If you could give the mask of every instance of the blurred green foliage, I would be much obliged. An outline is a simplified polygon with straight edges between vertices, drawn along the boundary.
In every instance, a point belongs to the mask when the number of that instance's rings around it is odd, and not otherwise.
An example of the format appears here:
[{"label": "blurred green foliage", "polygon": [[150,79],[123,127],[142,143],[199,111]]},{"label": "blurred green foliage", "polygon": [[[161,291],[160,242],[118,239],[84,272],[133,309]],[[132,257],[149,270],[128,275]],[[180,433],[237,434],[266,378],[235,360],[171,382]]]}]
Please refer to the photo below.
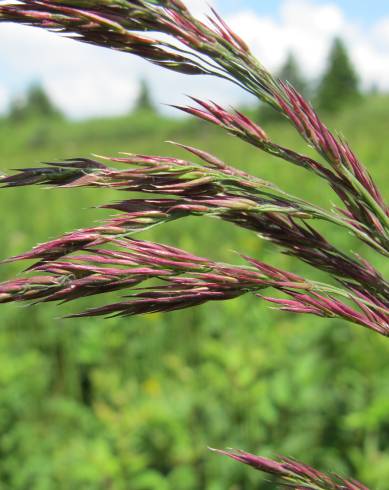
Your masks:
[{"label": "blurred green foliage", "polygon": [[[0,488],[19,490],[211,490],[274,489],[274,484],[262,475],[208,452],[206,446],[239,448],[266,455],[282,454],[292,456],[323,469],[354,476],[377,490],[387,490],[389,478],[389,341],[361,328],[340,322],[274,312],[255,297],[244,297],[234,301],[211,304],[191,310],[139,318],[100,320],[60,320],[61,315],[87,305],[82,302],[69,306],[43,305],[33,307],[1,306],[0,329]],[[125,151],[184,155],[180,150],[161,143],[171,138],[213,152],[231,163],[272,181],[301,196],[330,207],[335,197],[314,176],[261,153],[207,125],[187,120],[169,120],[142,114],[132,117],[76,123],[30,119],[17,126],[6,121],[0,122],[1,170],[57,159]],[[1,216],[0,250],[2,259],[76,227],[88,226],[109,213],[92,207],[118,198],[112,190],[51,190],[43,188],[0,190]],[[237,250],[317,279],[317,272],[283,255],[251,233],[217,221],[195,218],[160,227],[139,236],[165,242],[214,259],[240,263]],[[383,188],[389,177],[388,98],[379,96],[367,99],[357,111],[344,112],[328,123],[342,130]],[[282,124],[265,127],[278,143],[306,151],[293,130]],[[339,246],[362,252],[360,245],[334,228],[324,229]],[[1,281],[19,272],[19,266],[3,265],[0,270]],[[388,272],[388,263],[367,253],[384,274]],[[93,298],[84,303],[96,305],[101,299]]]}]

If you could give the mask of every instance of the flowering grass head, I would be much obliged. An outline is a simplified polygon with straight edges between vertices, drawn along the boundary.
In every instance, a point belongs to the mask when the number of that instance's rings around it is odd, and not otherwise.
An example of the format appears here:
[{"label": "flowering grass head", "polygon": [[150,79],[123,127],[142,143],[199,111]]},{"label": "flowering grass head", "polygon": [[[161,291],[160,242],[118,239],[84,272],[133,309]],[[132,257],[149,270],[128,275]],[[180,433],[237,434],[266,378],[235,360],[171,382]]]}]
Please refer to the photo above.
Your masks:
[{"label": "flowering grass head", "polygon": [[[177,144],[199,162],[163,156],[125,154],[112,158],[78,158],[19,170],[16,174],[0,177],[0,187],[11,188],[29,185],[43,185],[62,188],[81,187],[118,190],[118,200],[102,206],[117,213],[96,226],[70,232],[5,261],[33,260],[23,276],[0,283],[0,302],[66,302],[114,291],[122,292],[120,299],[76,314],[71,317],[108,316],[129,316],[195,307],[210,301],[227,301],[249,293],[286,312],[340,319],[389,337],[389,285],[383,274],[364,257],[335,246],[329,234],[320,231],[323,222],[335,227],[338,232],[349,233],[379,256],[389,257],[389,209],[374,179],[347,142],[329,130],[312,106],[286,81],[277,79],[255,58],[246,44],[214,10],[205,22],[195,18],[181,0],[22,0],[16,3],[8,2],[0,4],[0,22],[11,22],[38,27],[67,36],[75,40],[136,55],[158,66],[189,75],[208,75],[228,80],[280,113],[285,120],[316,153],[314,158],[273,142],[263,127],[239,111],[228,110],[215,103],[193,98],[193,104],[180,110],[214,125],[288,165],[300,166],[330,187],[339,204],[326,209],[302,199],[257,176],[250,175],[200,148]],[[137,240],[133,234],[189,216],[217,219],[252,232],[260,239],[270,240],[281,251],[325,274],[328,281],[322,282],[274,267],[239,251],[246,262],[240,266],[216,262],[167,245]],[[327,475],[288,458],[273,461],[242,452],[221,452],[236,460],[278,477],[283,485],[299,490],[368,490],[362,484],[333,475]]]}]

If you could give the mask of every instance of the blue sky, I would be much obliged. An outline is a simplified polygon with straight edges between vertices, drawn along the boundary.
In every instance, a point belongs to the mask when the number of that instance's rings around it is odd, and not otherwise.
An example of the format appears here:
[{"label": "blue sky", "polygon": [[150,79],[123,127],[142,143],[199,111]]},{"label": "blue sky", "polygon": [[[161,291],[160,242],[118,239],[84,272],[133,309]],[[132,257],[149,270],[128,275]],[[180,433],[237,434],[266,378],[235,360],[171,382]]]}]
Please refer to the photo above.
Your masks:
[{"label": "blue sky", "polygon": [[[389,15],[389,0],[334,0],[329,2],[325,0],[318,0],[314,3],[323,4],[333,3],[343,9],[348,18],[367,24],[375,21],[386,15]],[[219,9],[229,13],[246,8],[251,8],[259,14],[263,14],[277,16],[282,0],[224,0],[219,2]]]},{"label": "blue sky", "polygon": [[[23,93],[26,87],[33,82],[39,81],[56,104],[72,118],[112,115],[128,112],[137,97],[140,79],[146,79],[150,85],[157,103],[186,103],[185,94],[214,99],[222,104],[237,104],[248,99],[234,86],[204,77],[187,77],[165,71],[130,55],[80,44],[39,29],[0,23],[0,111],[6,111],[11,99]],[[198,14],[205,12],[210,2],[226,17],[228,23],[248,42],[254,53],[270,70],[277,71],[290,51],[294,52],[306,76],[315,81],[324,70],[331,42],[335,36],[342,36],[348,46],[350,55],[366,88],[376,84],[389,92],[389,0],[364,1],[360,0],[184,0]]]}]

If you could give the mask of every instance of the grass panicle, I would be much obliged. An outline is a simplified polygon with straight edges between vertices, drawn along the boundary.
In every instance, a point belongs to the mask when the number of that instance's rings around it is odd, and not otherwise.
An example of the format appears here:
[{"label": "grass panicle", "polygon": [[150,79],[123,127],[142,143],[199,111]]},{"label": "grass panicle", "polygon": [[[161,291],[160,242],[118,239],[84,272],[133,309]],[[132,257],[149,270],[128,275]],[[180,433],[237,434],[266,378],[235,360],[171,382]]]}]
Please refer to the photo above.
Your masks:
[{"label": "grass panicle", "polygon": [[[276,78],[255,58],[246,44],[213,9],[205,21],[195,18],[181,0],[22,0],[0,4],[0,22],[13,22],[42,28],[87,43],[133,54],[161,67],[189,75],[209,75],[230,81],[280,113],[318,156],[312,158],[273,142],[262,127],[240,112],[225,109],[218,104],[193,98],[194,106],[178,107],[182,111],[213,124],[253,146],[288,163],[305,169],[327,183],[340,203],[338,208],[324,209],[290,194],[271,183],[230,166],[208,152],[185,145],[179,145],[202,163],[168,157],[126,154],[118,158],[100,159],[77,158],[61,162],[51,162],[42,167],[21,169],[18,173],[0,178],[0,187],[7,188],[38,184],[64,188],[77,187],[111,188],[125,194],[125,198],[104,206],[119,213],[96,226],[67,233],[6,261],[34,260],[23,277],[0,283],[0,302],[64,302],[114,291],[124,291],[120,300],[72,316],[127,316],[188,308],[208,302],[230,300],[248,293],[288,312],[343,319],[389,337],[389,286],[382,274],[364,257],[336,248],[328,237],[319,232],[318,221],[326,222],[347,233],[386,258],[389,254],[389,209],[371,175],[345,140],[329,130],[312,106],[287,82]],[[317,282],[271,266],[241,253],[247,265],[239,266],[215,262],[166,245],[134,239],[132,234],[187,216],[212,217],[246,229],[272,242],[284,252],[328,275],[328,283]],[[327,475],[288,458],[274,461],[242,452],[219,452],[278,478],[284,486],[300,490],[368,490],[362,484],[333,475]],[[99,160],[127,166],[118,170]]]}]

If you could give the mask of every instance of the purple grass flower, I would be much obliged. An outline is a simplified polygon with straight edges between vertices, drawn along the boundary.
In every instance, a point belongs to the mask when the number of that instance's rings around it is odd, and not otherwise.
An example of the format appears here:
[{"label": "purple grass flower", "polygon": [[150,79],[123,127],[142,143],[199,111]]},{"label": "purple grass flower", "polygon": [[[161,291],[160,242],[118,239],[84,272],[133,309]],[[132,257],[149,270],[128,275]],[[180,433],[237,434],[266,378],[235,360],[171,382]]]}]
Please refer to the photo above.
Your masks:
[{"label": "purple grass flower", "polygon": [[276,476],[282,489],[286,487],[296,490],[369,490],[366,486],[361,483],[354,480],[345,479],[335,474],[326,474],[315,469],[303,463],[284,457],[274,460],[250,454],[243,451],[224,451],[212,449],[212,451],[229,457],[234,460],[247,465],[259,471]]},{"label": "purple grass flower", "polygon": [[52,164],[46,167],[32,169],[30,177],[29,169],[22,169],[20,173],[0,180],[5,186],[26,185],[32,183],[49,184],[69,187],[80,186],[105,186],[129,192],[138,192],[177,196],[173,198],[124,200],[103,207],[126,213],[109,219],[100,226],[68,234],[62,238],[36,247],[32,251],[9,260],[41,258],[45,259],[56,258],[91,244],[108,241],[115,236],[125,236],[148,228],[191,215],[215,217],[253,231],[279,245],[288,253],[343,280],[354,282],[377,294],[380,300],[386,302],[389,289],[388,285],[377,271],[365,260],[358,257],[350,257],[335,248],[307,222],[319,219],[332,222],[333,216],[325,211],[289,195],[267,182],[234,169],[212,155],[192,147],[183,147],[203,160],[201,165],[175,158],[143,155],[128,155],[110,160],[132,167],[122,170],[113,169],[96,161],[79,159]]},{"label": "purple grass flower", "polygon": [[[388,308],[372,295],[362,296],[357,289],[354,294],[349,293],[345,296],[354,306],[342,302],[345,293],[340,289],[308,281],[296,275],[262,263],[252,258],[243,256],[252,267],[240,267],[214,262],[208,259],[195,256],[177,248],[155,243],[123,238],[111,238],[107,245],[114,245],[115,249],[103,247],[105,242],[86,232],[86,237],[76,255],[70,251],[68,237],[64,237],[64,248],[57,239],[53,251],[46,247],[39,249],[34,258],[42,259],[30,267],[31,275],[26,278],[0,283],[0,303],[26,301],[45,302],[58,301],[67,302],[80,298],[124,289],[125,295],[121,301],[92,309],[73,316],[129,316],[148,313],[164,312],[196,306],[211,301],[222,301],[232,299],[248,293],[252,293],[291,312],[307,313],[329,318],[342,318],[348,321],[368,328],[385,336],[389,335]],[[274,298],[261,295],[264,289],[272,289],[285,294],[287,298]],[[149,287],[145,282],[159,278],[160,283]],[[59,257],[59,252],[67,250],[66,258]]]},{"label": "purple grass flower", "polygon": [[[96,2],[84,0],[66,1],[34,1],[0,6],[0,21],[13,21],[65,32],[77,40],[132,53],[161,66],[189,74],[208,74],[230,80],[274,107],[290,120],[302,137],[307,140],[330,165],[330,169],[270,143],[264,131],[238,112],[233,117],[216,105],[200,103],[205,111],[191,109],[191,113],[228,128],[232,132],[244,133],[243,137],[289,161],[298,162],[311,168],[325,177],[339,196],[344,196],[344,201],[354,220],[363,224],[388,254],[389,211],[375,183],[347,144],[334,136],[321,121],[309,103],[289,84],[275,79],[253,56],[247,46],[213,10],[207,24],[193,17],[182,2],[145,0],[127,1],[113,0]],[[179,43],[180,47],[165,39],[158,39],[158,34],[166,34]],[[143,34],[153,32],[153,37]]]},{"label": "purple grass flower", "polygon": [[[228,111],[217,104],[193,98],[196,107],[178,107],[183,111],[211,123],[263,151],[296,166],[302,167],[325,180],[343,205],[328,211],[289,194],[271,183],[228,165],[210,153],[185,145],[176,144],[199,159],[201,163],[168,157],[126,154],[119,158],[104,159],[127,166],[119,170],[92,159],[80,158],[47,164],[43,167],[20,169],[16,174],[0,178],[0,187],[9,188],[30,185],[47,185],[65,188],[76,187],[111,188],[126,194],[125,199],[103,206],[118,213],[97,226],[70,232],[7,261],[34,260],[23,277],[0,283],[0,302],[65,302],[119,290],[123,295],[119,300],[72,316],[125,316],[177,310],[252,294],[287,312],[342,319],[389,337],[389,284],[379,271],[364,258],[338,249],[316,228],[317,220],[324,221],[350,233],[385,257],[389,256],[389,209],[372,177],[346,142],[329,131],[310,104],[289,84],[273,77],[253,55],[246,44],[213,9],[206,22],[195,19],[181,0],[23,0],[0,4],[0,20],[35,26],[64,34],[78,41],[130,53],[167,69],[190,75],[210,75],[231,81],[281,113],[321,158],[316,160],[273,142],[263,128],[238,111]],[[134,233],[188,216],[212,217],[249,230],[278,246],[282,251],[329,275],[329,283],[319,283],[279,269],[242,254],[248,265],[239,267],[202,258],[173,247],[131,238]],[[218,452],[278,478],[282,485],[299,490],[369,490],[363,484],[334,475],[328,475],[286,457],[276,461],[239,451]],[[130,192],[140,193],[142,197],[128,198]]]}]

